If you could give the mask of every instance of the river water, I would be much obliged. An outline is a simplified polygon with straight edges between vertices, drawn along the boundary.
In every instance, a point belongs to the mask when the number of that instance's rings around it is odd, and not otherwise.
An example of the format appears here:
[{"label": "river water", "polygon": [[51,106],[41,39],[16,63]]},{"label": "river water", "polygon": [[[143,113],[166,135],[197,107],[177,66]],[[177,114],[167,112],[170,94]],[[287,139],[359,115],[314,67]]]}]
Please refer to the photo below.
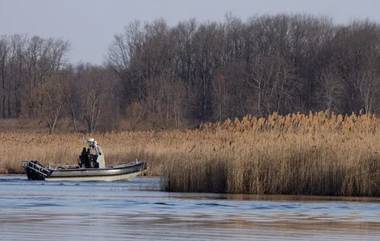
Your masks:
[{"label": "river water", "polygon": [[119,182],[107,183],[97,182],[77,183],[73,182],[59,183],[51,183],[36,181],[30,181],[18,176],[2,176],[0,180],[0,240],[89,240],[93,241],[104,240],[271,240],[380,240],[380,199],[338,199],[310,197],[235,195],[168,193],[160,191],[158,178],[137,178],[131,182]]}]

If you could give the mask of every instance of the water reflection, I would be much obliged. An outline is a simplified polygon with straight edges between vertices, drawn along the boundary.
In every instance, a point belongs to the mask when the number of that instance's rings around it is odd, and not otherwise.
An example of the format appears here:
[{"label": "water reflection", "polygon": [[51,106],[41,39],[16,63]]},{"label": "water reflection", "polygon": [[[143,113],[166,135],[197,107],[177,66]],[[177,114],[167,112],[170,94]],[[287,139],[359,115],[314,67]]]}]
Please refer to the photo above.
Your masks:
[{"label": "water reflection", "polygon": [[102,183],[57,183],[31,182],[19,177],[0,177],[0,240],[127,240],[131,239],[140,240],[334,240],[378,240],[380,233],[380,204],[378,199],[335,198],[272,196],[166,193],[159,191],[159,179],[139,178],[132,182]]}]

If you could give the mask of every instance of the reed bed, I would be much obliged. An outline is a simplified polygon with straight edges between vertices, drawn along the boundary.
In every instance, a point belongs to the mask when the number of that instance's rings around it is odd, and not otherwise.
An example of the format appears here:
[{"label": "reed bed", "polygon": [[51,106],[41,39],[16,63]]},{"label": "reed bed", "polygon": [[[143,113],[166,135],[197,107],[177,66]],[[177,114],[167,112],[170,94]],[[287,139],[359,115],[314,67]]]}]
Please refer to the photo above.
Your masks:
[{"label": "reed bed", "polygon": [[274,114],[266,118],[259,118],[248,116],[241,119],[229,120],[218,123],[211,123],[203,125],[196,135],[198,140],[191,155],[186,154],[175,160],[163,163],[167,190],[171,191],[244,193],[265,194],[343,195],[348,196],[380,196],[380,136],[378,130],[380,119],[372,115],[364,115],[358,116],[354,114],[347,116],[326,112],[306,114],[292,114],[285,116]]},{"label": "reed bed", "polygon": [[[227,120],[223,122],[204,124],[199,129],[185,130],[127,132],[100,134],[94,136],[102,146],[106,154],[106,159],[109,165],[136,159],[149,160],[149,175],[158,175],[162,177],[164,188],[169,191],[192,192],[212,192],[274,194],[336,195],[345,196],[380,196],[380,119],[372,115],[354,115],[344,116],[326,112],[306,114],[293,114],[285,116],[274,114],[266,118],[259,118],[248,116],[238,120]],[[21,172],[21,160],[38,160],[51,165],[75,164],[87,136],[76,134],[65,134],[49,135],[34,133],[8,133],[0,133],[1,147],[0,145],[0,172],[5,173]]]}]

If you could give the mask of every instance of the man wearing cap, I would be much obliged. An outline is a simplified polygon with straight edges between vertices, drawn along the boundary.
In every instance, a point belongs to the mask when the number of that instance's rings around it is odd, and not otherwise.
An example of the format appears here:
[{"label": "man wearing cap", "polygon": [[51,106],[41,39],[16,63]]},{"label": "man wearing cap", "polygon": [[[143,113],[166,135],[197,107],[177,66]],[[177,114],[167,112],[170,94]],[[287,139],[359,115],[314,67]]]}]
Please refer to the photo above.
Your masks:
[{"label": "man wearing cap", "polygon": [[87,142],[88,142],[88,151],[90,158],[91,156],[92,162],[93,162],[91,166],[95,168],[105,168],[105,161],[103,152],[100,146],[101,145],[98,145],[94,138],[89,138]]}]

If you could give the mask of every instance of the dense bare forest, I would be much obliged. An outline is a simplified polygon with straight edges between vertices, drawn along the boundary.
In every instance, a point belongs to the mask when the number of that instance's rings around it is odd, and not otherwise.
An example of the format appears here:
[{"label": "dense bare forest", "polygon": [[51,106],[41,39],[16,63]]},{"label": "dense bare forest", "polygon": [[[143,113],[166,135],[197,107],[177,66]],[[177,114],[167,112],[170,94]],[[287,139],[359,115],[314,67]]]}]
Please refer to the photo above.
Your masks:
[{"label": "dense bare forest", "polygon": [[193,127],[205,122],[245,116],[249,114],[263,116],[276,112],[281,114],[325,110],[330,110],[339,113],[380,113],[379,99],[380,83],[380,25],[367,21],[359,21],[344,25],[337,25],[327,18],[298,15],[256,16],[246,21],[228,15],[224,21],[200,23],[195,20],[189,20],[170,27],[163,19],[144,24],[135,22],[127,26],[123,32],[115,36],[102,66],[83,65],[71,66],[65,57],[70,48],[68,42],[58,39],[47,39],[22,35],[0,36],[0,117],[4,119],[17,119],[38,120],[52,132],[64,121],[70,124],[71,130],[92,132],[98,130]]}]

